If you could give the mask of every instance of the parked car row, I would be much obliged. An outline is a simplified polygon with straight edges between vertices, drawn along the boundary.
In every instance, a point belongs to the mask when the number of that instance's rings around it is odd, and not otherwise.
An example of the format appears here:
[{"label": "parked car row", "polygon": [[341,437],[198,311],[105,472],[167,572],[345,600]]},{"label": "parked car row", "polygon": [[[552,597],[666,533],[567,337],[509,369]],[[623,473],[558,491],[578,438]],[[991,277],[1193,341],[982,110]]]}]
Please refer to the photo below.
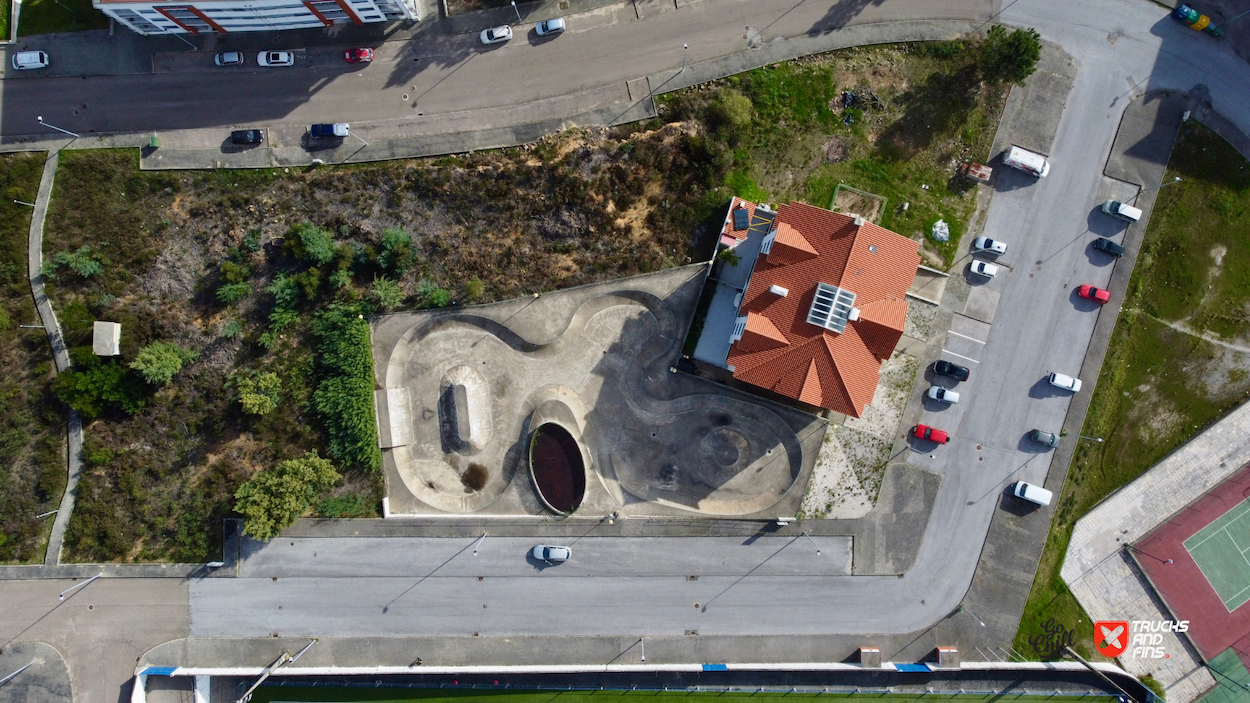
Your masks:
[{"label": "parked car row", "polygon": [[[257,65],[264,67],[282,67],[293,66],[295,62],[295,53],[287,50],[269,50],[259,52],[256,58]],[[246,62],[246,57],[243,51],[226,51],[215,54],[214,63],[220,67],[243,66]],[[344,59],[346,63],[354,64],[359,63],[371,63],[374,58],[374,50],[370,48],[353,48],[344,51]]]},{"label": "parked car row", "polygon": [[[513,32],[510,25],[501,25],[483,30],[479,36],[481,43],[487,45],[505,43],[513,38]],[[541,21],[535,27],[535,33],[539,36],[551,36],[563,32],[566,28],[565,19],[557,17]]]}]

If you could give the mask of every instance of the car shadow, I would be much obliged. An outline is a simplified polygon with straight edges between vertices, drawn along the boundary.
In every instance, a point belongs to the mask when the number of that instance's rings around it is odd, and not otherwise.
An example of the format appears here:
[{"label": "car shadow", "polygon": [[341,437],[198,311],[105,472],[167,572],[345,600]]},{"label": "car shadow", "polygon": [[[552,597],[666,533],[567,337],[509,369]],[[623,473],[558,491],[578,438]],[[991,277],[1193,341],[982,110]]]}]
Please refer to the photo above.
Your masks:
[{"label": "car shadow", "polygon": [[1097,302],[1080,296],[1078,291],[1079,285],[1071,291],[1069,298],[1075,310],[1082,312],[1095,312],[1103,306]]},{"label": "car shadow", "polygon": [[526,561],[536,570],[540,572],[558,565],[537,558],[533,556],[532,547],[526,550],[525,555]]},{"label": "car shadow", "polygon": [[301,146],[307,151],[312,152],[337,149],[343,145],[345,138],[324,138],[314,139],[306,133],[301,139]]},{"label": "car shadow", "polygon": [[922,407],[929,412],[941,412],[946,410],[953,404],[931,399],[926,392],[922,397]]},{"label": "car shadow", "polygon": [[906,438],[906,442],[913,451],[920,453],[929,453],[935,449],[944,445],[944,443],[925,439],[916,436],[914,432],[915,427],[914,425],[907,430]]},{"label": "car shadow", "polygon": [[994,278],[971,272],[971,261],[968,267],[964,269],[964,280],[971,286],[978,286],[985,285],[994,279]]},{"label": "car shadow", "polygon": [[254,144],[236,144],[228,137],[221,142],[220,151],[223,153],[238,153],[251,150],[263,146],[263,142]]},{"label": "car shadow", "polygon": [[1025,517],[1038,511],[1042,506],[1036,504],[1017,497],[1012,493],[1012,488],[1016,483],[1013,481],[1007,485],[1000,497],[1000,508],[1005,511],[1018,517]]},{"label": "car shadow", "polygon": [[1111,238],[1119,235],[1125,231],[1129,223],[1117,217],[1104,213],[1101,208],[1103,203],[1098,203],[1087,216],[1087,225],[1088,231],[1099,236]]},{"label": "car shadow", "polygon": [[1049,373],[1037,381],[1030,389],[1028,394],[1030,398],[1040,399],[1074,395],[1070,392],[1056,387],[1049,383]]},{"label": "car shadow", "polygon": [[1094,241],[1090,241],[1087,245],[1085,251],[1088,262],[1093,266],[1104,267],[1114,264],[1117,260],[1117,257],[1102,251],[1094,247]]},{"label": "car shadow", "polygon": [[1033,454],[1041,454],[1049,452],[1055,449],[1046,445],[1035,441],[1030,438],[1031,430],[1024,432],[1020,438],[1017,445],[1017,450],[1021,452]]},{"label": "car shadow", "polygon": [[1003,165],[1002,154],[995,156],[990,165],[994,168],[995,179],[993,185],[995,192],[1009,192],[1036,184],[1039,179],[1018,169]]},{"label": "car shadow", "polygon": [[537,26],[526,33],[526,37],[528,44],[533,47],[544,45],[556,40],[564,32],[559,32],[554,34],[540,35],[537,32]]}]

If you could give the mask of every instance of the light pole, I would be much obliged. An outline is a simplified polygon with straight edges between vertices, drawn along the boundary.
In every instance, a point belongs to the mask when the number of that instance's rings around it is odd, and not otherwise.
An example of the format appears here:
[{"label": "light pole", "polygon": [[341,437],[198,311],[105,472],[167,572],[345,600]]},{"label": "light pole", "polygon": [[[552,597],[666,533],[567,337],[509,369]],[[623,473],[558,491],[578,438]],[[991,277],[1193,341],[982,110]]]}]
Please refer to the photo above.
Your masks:
[{"label": "light pole", "polygon": [[641,647],[641,661],[644,662],[646,661],[645,652],[645,642],[644,638],[640,638],[639,643]]},{"label": "light pole", "polygon": [[688,51],[688,44],[683,44],[683,61],[681,71],[682,73],[686,70]]},{"label": "light pole", "polygon": [[0,680],[0,685],[4,684],[15,677],[23,671],[32,666],[36,663],[36,660],[32,660],[32,661],[8,675],[1,679]]},{"label": "light pole", "polygon": [[819,556],[821,555],[821,551],[814,541],[810,536],[810,533],[804,531],[803,536],[807,538],[812,545],[812,546],[816,548],[816,555]]},{"label": "light pole", "polygon": [[522,19],[517,6],[515,0],[511,0],[511,5],[516,13],[519,25],[522,21]]},{"label": "light pole", "polygon": [[37,116],[37,120],[40,125],[45,126],[69,135],[75,138],[80,138],[79,134],[73,132],[56,126],[45,122],[41,115]]},{"label": "light pole", "polygon": [[483,535],[479,539],[477,543],[474,547],[473,554],[476,558],[480,547],[487,535],[488,534],[484,531]]},{"label": "light pole", "polygon": [[1099,443],[1103,443],[1104,442],[1103,438],[1098,437],[1086,436],[1077,434],[1072,436],[1074,436],[1081,439],[1085,439],[1095,441]]},{"label": "light pole", "polygon": [[969,610],[968,610],[962,605],[957,609],[957,613],[964,613],[968,614],[972,617],[985,629],[986,625],[982,620]]},{"label": "light pole", "polygon": [[98,574],[81,583],[72,586],[59,594],[59,600],[64,601],[65,595],[71,591],[85,586],[102,576],[102,574]]},{"label": "light pole", "polygon": [[17,204],[28,206],[33,208],[36,207],[35,204],[20,200],[14,199],[13,198],[13,202]]},{"label": "light pole", "polygon": [[1156,186],[1149,187],[1147,188],[1143,188],[1141,192],[1145,192],[1151,190],[1161,189],[1163,187],[1175,184],[1182,180],[1178,175],[1171,181],[1162,183]]}]

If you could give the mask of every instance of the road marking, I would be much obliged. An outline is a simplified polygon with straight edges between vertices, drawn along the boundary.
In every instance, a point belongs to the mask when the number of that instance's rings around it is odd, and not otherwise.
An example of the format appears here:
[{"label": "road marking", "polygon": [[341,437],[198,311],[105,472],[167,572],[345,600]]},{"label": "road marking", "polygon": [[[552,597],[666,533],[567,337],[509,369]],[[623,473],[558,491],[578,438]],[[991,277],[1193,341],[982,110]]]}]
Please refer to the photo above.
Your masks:
[{"label": "road marking", "polygon": [[977,339],[970,336],[959,333],[952,330],[948,330],[948,334],[952,334],[962,338],[964,338],[982,345],[986,344],[986,342],[982,340]]},{"label": "road marking", "polygon": [[955,353],[943,348],[942,351],[946,353],[974,363],[978,363],[979,365],[979,360],[959,354]]}]

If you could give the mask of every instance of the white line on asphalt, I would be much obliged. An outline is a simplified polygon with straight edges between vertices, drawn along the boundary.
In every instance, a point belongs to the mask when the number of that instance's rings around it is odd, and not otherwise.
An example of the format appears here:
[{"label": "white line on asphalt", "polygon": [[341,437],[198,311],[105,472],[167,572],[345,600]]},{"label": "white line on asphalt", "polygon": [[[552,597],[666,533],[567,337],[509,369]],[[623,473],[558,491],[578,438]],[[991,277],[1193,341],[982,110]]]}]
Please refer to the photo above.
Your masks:
[{"label": "white line on asphalt", "polygon": [[942,350],[943,352],[966,360],[975,363],[979,363],[979,360],[959,354],[955,353],[943,348]]},{"label": "white line on asphalt", "polygon": [[952,330],[948,330],[948,333],[970,340],[983,345],[987,342],[954,331]]}]

